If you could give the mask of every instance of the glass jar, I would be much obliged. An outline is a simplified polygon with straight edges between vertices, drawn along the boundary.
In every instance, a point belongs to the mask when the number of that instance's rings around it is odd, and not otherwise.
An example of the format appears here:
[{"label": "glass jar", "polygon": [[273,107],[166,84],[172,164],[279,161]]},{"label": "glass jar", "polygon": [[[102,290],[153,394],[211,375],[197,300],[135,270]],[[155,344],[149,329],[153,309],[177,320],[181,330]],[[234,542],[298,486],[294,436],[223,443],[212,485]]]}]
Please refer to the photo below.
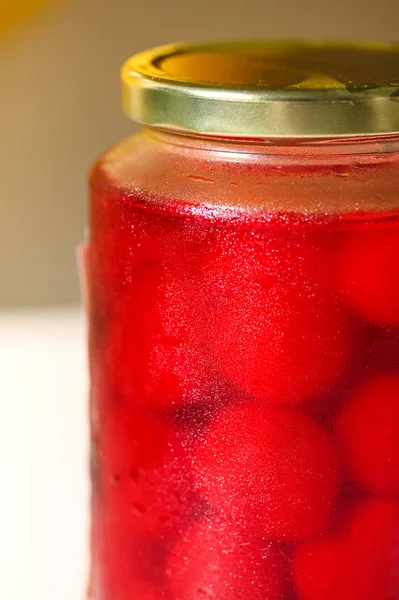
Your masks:
[{"label": "glass jar", "polygon": [[125,112],[144,124],[142,131],[103,154],[91,175],[90,233],[86,256],[89,290],[92,456],[92,559],[91,598],[98,600],[399,600],[399,91],[399,48],[388,44],[370,46],[326,43],[273,43],[173,45],[138,55],[126,63],[122,71]]}]

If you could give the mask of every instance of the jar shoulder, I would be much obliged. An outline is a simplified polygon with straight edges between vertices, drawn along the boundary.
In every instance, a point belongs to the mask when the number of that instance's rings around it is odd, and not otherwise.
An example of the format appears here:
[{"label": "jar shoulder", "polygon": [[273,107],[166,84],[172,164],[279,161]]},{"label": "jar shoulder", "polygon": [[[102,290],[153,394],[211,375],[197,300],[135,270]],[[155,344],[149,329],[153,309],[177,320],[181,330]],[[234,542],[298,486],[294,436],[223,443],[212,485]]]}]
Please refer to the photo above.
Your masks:
[{"label": "jar shoulder", "polygon": [[239,149],[233,145],[199,141],[175,135],[154,135],[145,130],[117,144],[100,156],[91,171],[91,187],[118,190],[127,197],[147,196],[197,205],[226,206],[272,212],[300,212],[347,213],[363,211],[381,211],[395,209],[399,204],[399,153],[378,145],[355,149],[322,147],[261,146],[254,144],[240,144]]}]

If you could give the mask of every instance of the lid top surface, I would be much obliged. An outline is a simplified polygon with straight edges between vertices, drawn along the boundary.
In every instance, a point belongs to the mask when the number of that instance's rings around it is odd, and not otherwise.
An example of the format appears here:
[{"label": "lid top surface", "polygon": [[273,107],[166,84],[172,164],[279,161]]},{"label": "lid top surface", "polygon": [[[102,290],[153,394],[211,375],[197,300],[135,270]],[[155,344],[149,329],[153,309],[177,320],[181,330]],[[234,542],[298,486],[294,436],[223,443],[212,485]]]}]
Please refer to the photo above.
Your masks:
[{"label": "lid top surface", "polygon": [[366,89],[378,87],[399,86],[399,47],[389,43],[371,44],[354,44],[346,43],[293,41],[255,42],[230,42],[210,44],[168,46],[140,54],[133,58],[132,65],[144,76],[154,77],[166,83],[182,83],[219,88],[236,88],[284,90],[291,87],[311,90],[320,88],[333,89],[343,86],[349,89]]}]

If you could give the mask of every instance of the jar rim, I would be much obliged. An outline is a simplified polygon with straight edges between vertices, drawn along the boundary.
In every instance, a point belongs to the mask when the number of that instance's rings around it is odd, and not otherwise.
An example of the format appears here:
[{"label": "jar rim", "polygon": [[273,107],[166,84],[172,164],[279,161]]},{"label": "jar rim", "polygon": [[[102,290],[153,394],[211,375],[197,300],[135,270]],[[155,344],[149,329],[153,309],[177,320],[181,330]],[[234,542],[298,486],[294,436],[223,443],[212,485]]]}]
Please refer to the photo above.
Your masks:
[{"label": "jar rim", "polygon": [[314,40],[276,40],[272,41],[232,41],[171,44],[139,53],[127,60],[121,69],[123,109],[130,118],[146,125],[204,135],[257,138],[304,138],[391,135],[399,132],[399,44],[385,42],[375,43]]}]

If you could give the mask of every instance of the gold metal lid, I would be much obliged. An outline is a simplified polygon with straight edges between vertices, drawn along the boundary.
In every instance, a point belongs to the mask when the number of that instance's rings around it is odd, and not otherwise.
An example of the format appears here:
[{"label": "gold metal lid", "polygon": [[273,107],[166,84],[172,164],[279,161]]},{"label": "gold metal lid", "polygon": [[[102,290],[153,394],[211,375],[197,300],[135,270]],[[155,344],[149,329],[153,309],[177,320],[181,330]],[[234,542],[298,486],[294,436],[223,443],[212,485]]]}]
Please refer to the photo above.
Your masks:
[{"label": "gold metal lid", "polygon": [[128,117],[147,125],[206,135],[265,138],[309,138],[375,135],[387,135],[399,132],[399,45],[388,43],[375,44],[314,41],[248,41],[244,42],[190,43],[164,46],[134,55],[124,64],[121,71],[123,107]]}]

